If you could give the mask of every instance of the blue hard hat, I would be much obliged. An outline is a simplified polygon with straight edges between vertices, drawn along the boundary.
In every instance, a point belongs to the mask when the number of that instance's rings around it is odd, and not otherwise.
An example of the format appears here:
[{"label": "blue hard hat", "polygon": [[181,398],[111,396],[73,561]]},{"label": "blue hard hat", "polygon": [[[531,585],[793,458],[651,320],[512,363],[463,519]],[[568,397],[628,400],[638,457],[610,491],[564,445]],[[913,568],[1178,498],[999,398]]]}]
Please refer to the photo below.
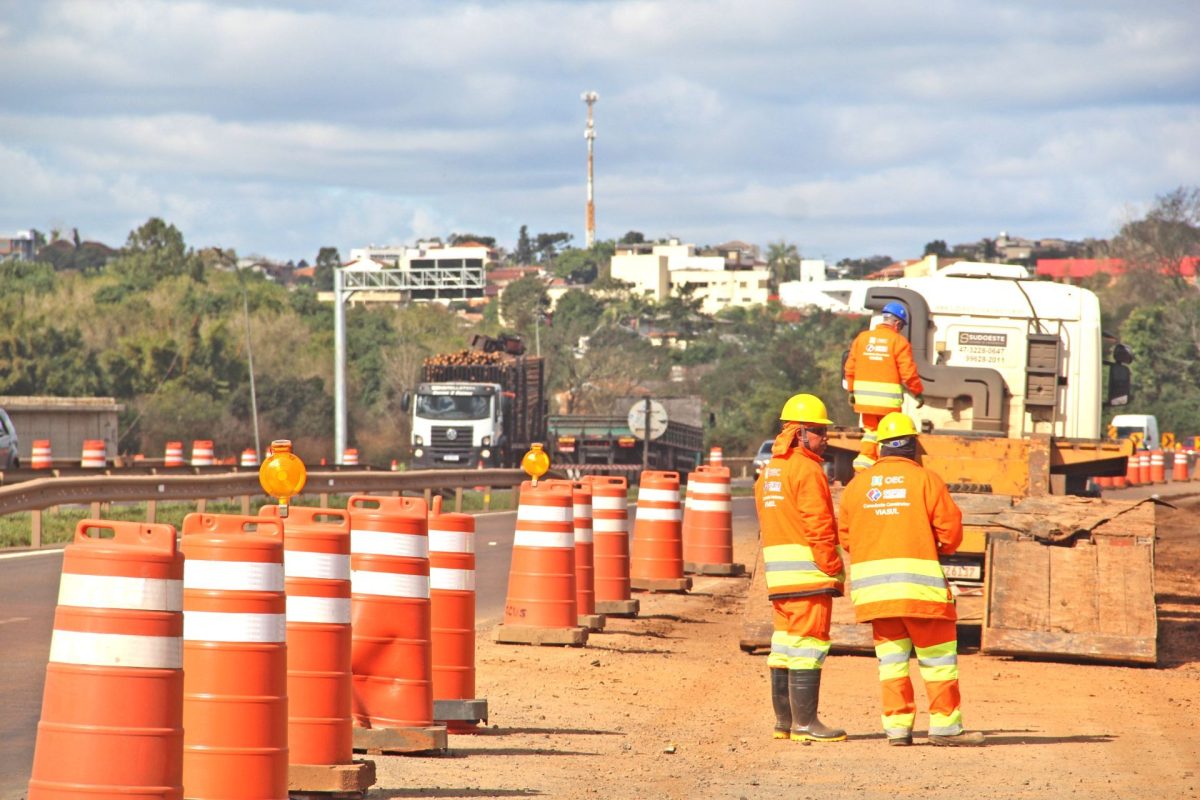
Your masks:
[{"label": "blue hard hat", "polygon": [[896,317],[907,325],[908,323],[908,313],[906,309],[901,303],[893,301],[886,304],[882,309],[882,314],[889,314]]}]

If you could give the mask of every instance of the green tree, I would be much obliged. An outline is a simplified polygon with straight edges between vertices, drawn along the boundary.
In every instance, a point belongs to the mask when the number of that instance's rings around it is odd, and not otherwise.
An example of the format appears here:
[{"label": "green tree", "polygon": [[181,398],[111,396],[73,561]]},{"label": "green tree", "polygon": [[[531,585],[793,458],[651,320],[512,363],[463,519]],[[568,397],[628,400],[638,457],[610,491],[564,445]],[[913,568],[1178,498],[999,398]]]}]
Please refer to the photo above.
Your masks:
[{"label": "green tree", "polygon": [[452,233],[448,238],[448,245],[455,246],[473,242],[485,245],[490,248],[496,247],[496,237],[484,236],[472,233]]},{"label": "green tree", "polygon": [[945,240],[938,239],[926,243],[923,252],[924,256],[932,255],[940,257],[950,256],[950,250]]},{"label": "green tree", "polygon": [[529,236],[527,225],[522,225],[519,230],[518,240],[512,255],[512,260],[515,265],[522,266],[528,265],[533,263],[535,253],[533,243]]},{"label": "green tree", "polygon": [[342,261],[339,251],[336,247],[327,246],[320,248],[315,262],[314,279],[313,283],[317,291],[332,291],[334,284],[334,270],[340,268]]},{"label": "green tree", "polygon": [[526,338],[527,342],[533,342],[537,333],[534,325],[539,325],[550,305],[550,301],[543,281],[536,276],[530,275],[512,282],[505,287],[500,296],[500,313],[505,323]]},{"label": "green tree", "polygon": [[789,243],[781,239],[776,242],[769,243],[767,251],[767,263],[772,275],[772,280],[776,289],[781,283],[798,279],[801,259],[798,247],[793,243]]},{"label": "green tree", "polygon": [[1118,289],[1141,302],[1167,302],[1181,293],[1193,290],[1182,271],[1186,258],[1200,255],[1200,188],[1181,188],[1157,197],[1155,203],[1143,218],[1125,223],[1110,244],[1112,256],[1125,260],[1126,272],[1118,284]]},{"label": "green tree", "polygon": [[175,226],[155,216],[129,234],[122,255],[109,263],[105,269],[118,277],[126,289],[132,291],[145,291],[166,278],[185,275],[196,281],[202,281],[204,277],[203,261],[187,247],[183,235]]},{"label": "green tree", "polygon": [[647,242],[644,236],[640,231],[632,230],[625,233],[619,240],[619,244],[638,244]]}]

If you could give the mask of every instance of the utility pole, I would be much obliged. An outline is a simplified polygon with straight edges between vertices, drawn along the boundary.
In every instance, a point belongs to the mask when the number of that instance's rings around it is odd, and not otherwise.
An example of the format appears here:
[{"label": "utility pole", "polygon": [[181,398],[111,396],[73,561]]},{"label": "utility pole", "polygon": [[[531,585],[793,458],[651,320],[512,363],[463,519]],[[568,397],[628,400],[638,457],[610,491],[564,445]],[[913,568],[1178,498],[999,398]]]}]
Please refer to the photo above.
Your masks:
[{"label": "utility pole", "polygon": [[643,473],[648,470],[649,462],[650,420],[651,410],[651,397],[647,395],[644,401],[643,447],[642,460],[642,469]]},{"label": "utility pole", "polygon": [[598,100],[598,94],[594,91],[589,91],[582,94],[581,98],[588,106],[587,126],[585,130],[585,138],[587,142],[587,194],[585,239],[586,247],[590,249],[595,241],[594,175],[594,141],[596,137],[593,119],[593,106]]},{"label": "utility pole", "polygon": [[347,417],[345,375],[346,348],[345,313],[344,305],[345,299],[343,269],[339,266],[334,267],[334,326],[335,330],[334,367],[334,386],[335,448],[333,463],[341,465],[346,444],[346,425]]}]

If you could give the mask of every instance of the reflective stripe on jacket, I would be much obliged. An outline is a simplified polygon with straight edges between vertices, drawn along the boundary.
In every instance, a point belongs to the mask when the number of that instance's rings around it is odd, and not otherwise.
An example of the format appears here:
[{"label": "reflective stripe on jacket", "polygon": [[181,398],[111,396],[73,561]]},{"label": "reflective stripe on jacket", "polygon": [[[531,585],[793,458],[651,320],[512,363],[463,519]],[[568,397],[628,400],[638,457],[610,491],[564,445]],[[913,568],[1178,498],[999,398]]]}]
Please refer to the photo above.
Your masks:
[{"label": "reflective stripe on jacket", "polygon": [[884,414],[901,409],[903,396],[901,388],[906,387],[914,396],[923,393],[923,385],[912,357],[911,345],[906,337],[888,325],[879,324],[872,330],[861,332],[852,343],[844,369],[844,375],[848,391],[854,394],[854,411],[861,414]]},{"label": "reflective stripe on jacket", "polygon": [[955,552],[962,541],[962,515],[941,478],[907,458],[890,456],[879,459],[874,466],[855,475],[841,497],[838,532],[842,547],[849,553],[851,594],[859,622],[888,617],[957,618],[953,599],[937,556]]},{"label": "reflective stripe on jacket", "polygon": [[837,532],[831,495],[820,458],[802,446],[796,446],[782,455],[774,455],[762,471],[755,484],[755,498],[762,535],[765,575],[768,593],[772,600],[823,594],[841,595],[844,581],[843,564],[837,552]]}]

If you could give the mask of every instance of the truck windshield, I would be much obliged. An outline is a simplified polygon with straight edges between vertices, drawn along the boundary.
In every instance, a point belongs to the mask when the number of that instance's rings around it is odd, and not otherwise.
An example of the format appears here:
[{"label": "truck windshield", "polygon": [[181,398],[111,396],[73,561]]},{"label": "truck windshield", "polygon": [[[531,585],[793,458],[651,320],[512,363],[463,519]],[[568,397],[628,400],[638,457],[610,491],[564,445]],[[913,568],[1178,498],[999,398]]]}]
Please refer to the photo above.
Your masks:
[{"label": "truck windshield", "polygon": [[1144,437],[1146,433],[1146,428],[1139,426],[1119,426],[1116,428],[1117,434],[1117,439],[1120,440],[1127,438],[1134,433],[1140,434]]},{"label": "truck windshield", "polygon": [[486,418],[489,413],[489,397],[484,395],[441,395],[419,394],[416,399],[416,415],[423,418],[449,420],[465,420]]}]

